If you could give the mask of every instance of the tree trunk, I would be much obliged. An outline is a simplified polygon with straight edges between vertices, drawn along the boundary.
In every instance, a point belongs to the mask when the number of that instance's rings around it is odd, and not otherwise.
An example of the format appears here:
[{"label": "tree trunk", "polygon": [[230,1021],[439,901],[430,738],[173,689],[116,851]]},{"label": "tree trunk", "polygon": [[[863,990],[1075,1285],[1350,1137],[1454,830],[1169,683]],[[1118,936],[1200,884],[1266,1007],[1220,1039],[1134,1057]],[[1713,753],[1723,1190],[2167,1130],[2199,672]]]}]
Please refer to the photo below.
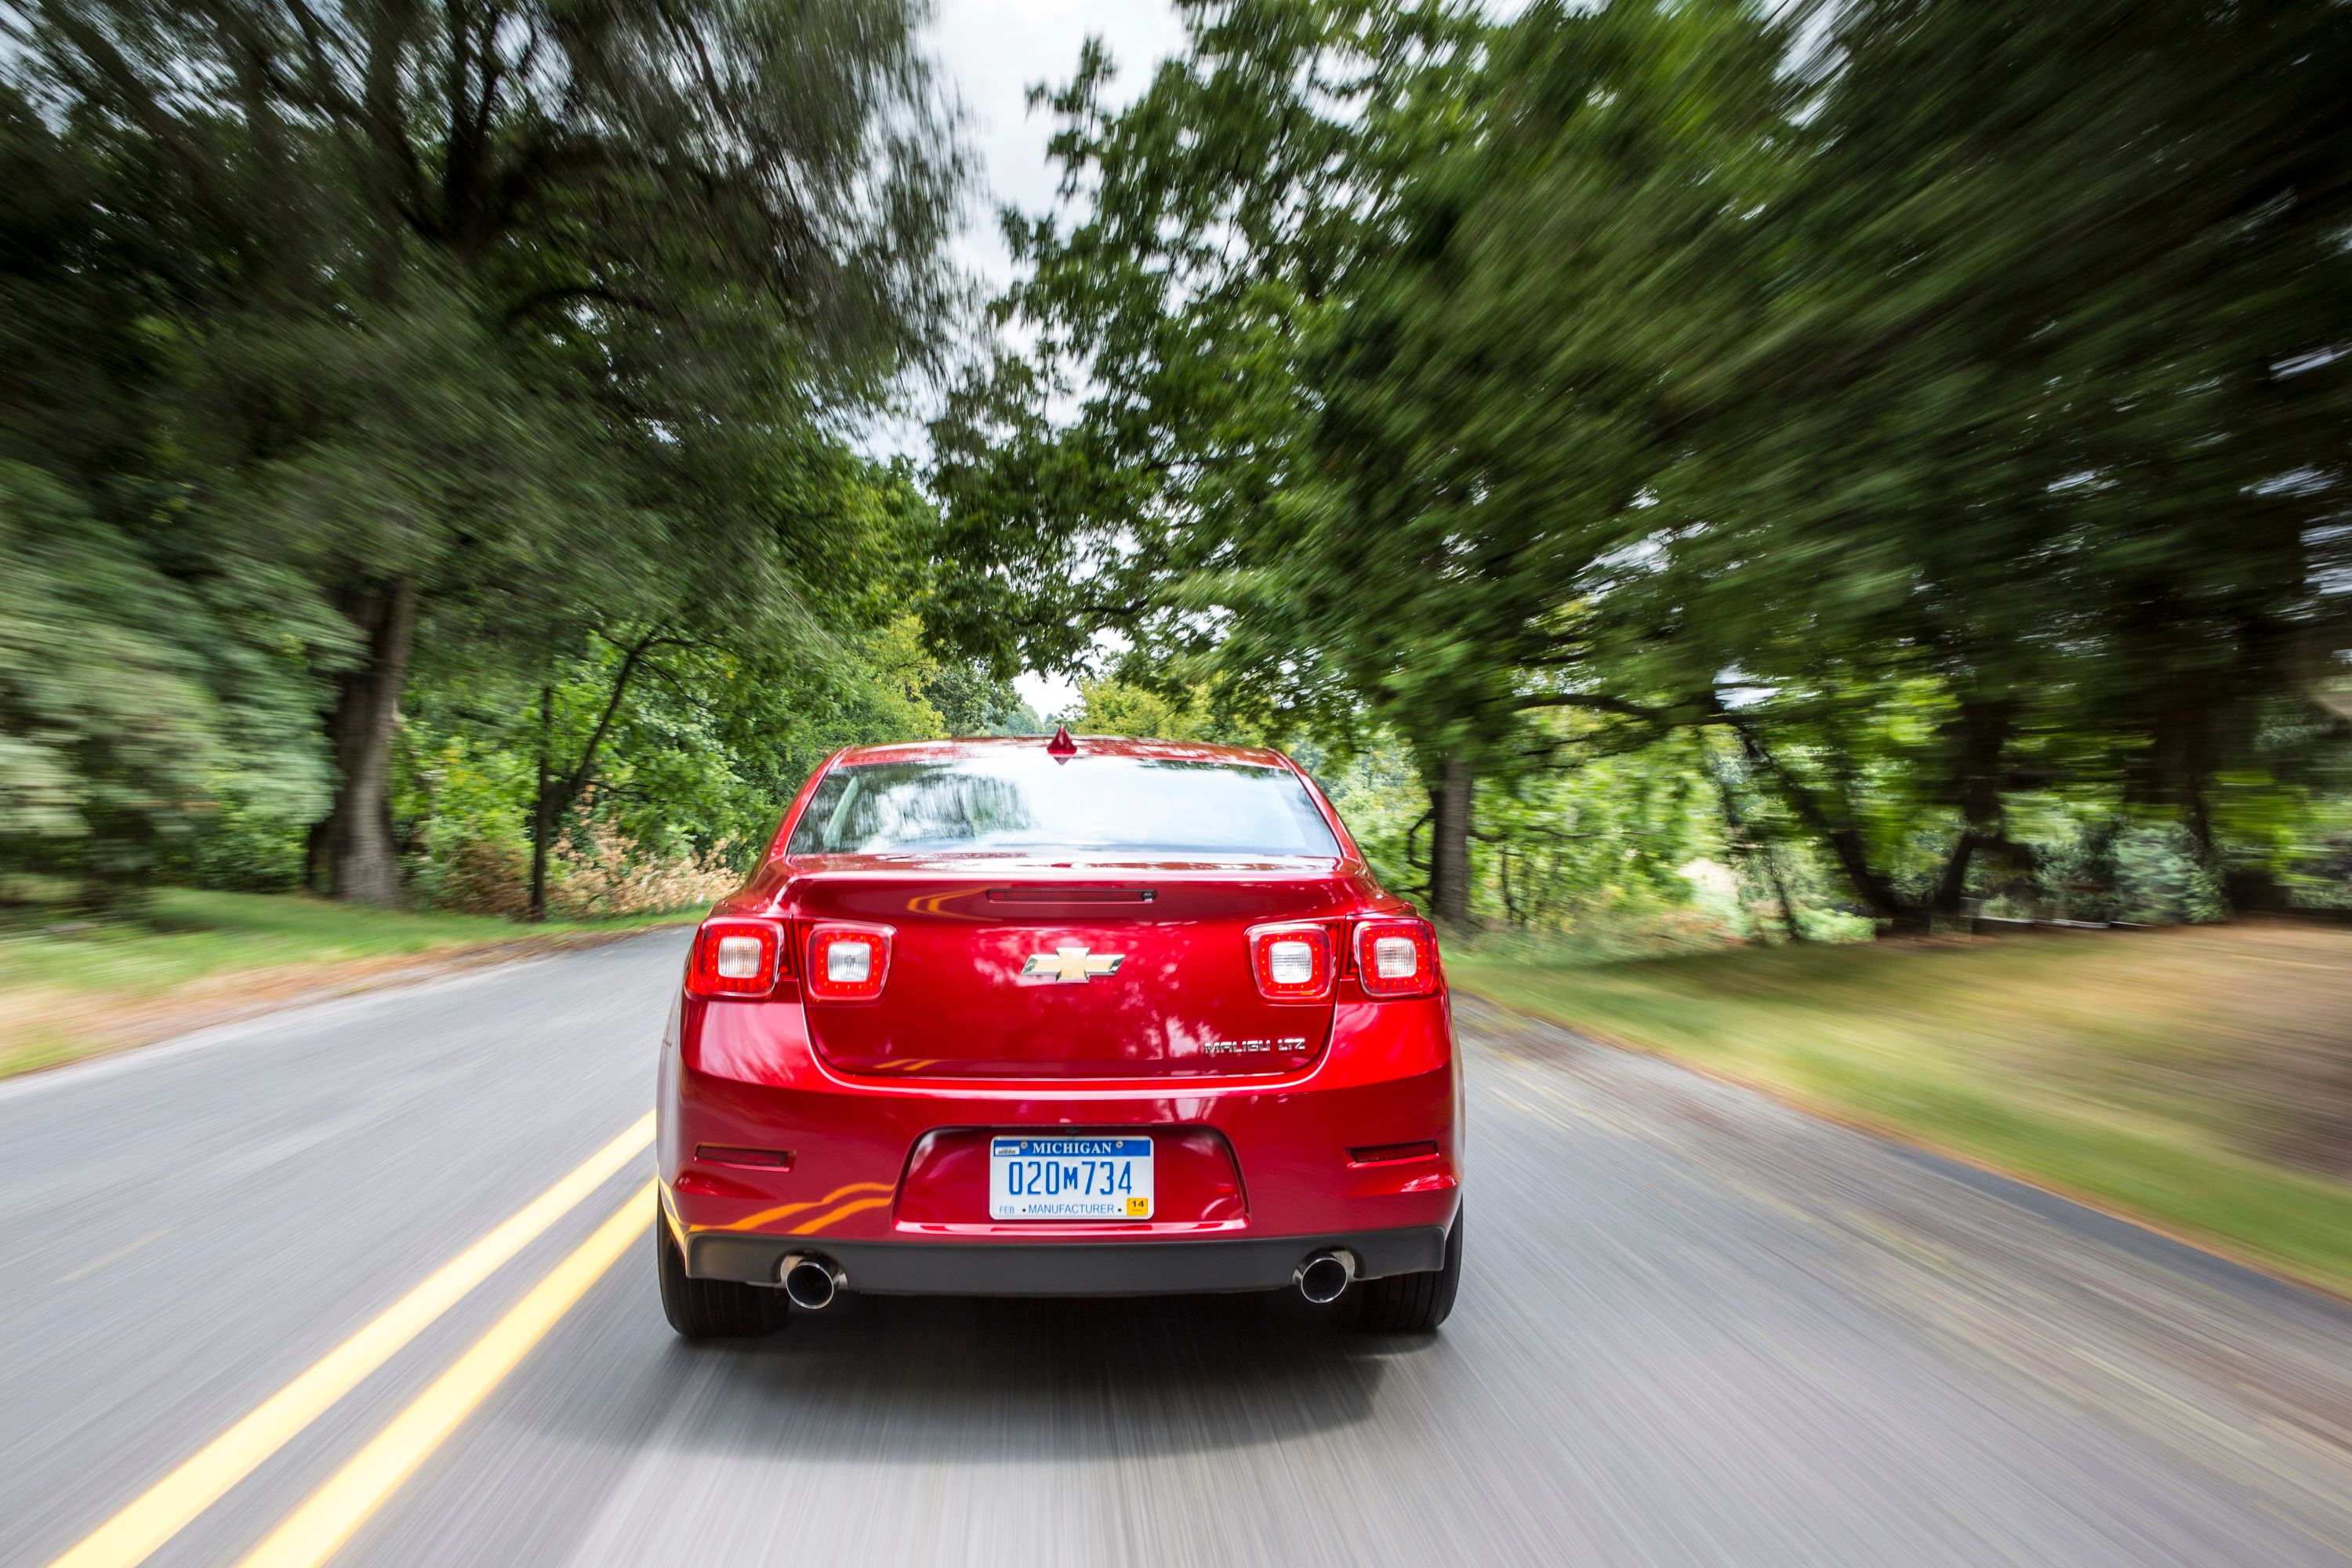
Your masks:
[{"label": "tree trunk", "polygon": [[2150,746],[2162,793],[2177,809],[2208,866],[2218,864],[2214,832],[2206,794],[2212,768],[2214,716],[2208,680],[2195,672],[2178,672],[2166,683],[2152,726]]},{"label": "tree trunk", "polygon": [[1443,760],[1440,782],[1433,790],[1432,894],[1433,914],[1437,921],[1456,927],[1465,926],[1470,921],[1470,876],[1469,855],[1474,777],[1467,764],[1456,754],[1450,753]]},{"label": "tree trunk", "polygon": [[541,686],[528,919],[535,922],[546,919],[546,891],[553,833],[593,780],[602,744],[612,729],[637,670],[652,650],[677,641],[655,629],[626,647],[602,711],[575,763],[567,770],[560,770],[553,756],[552,687]]},{"label": "tree trunk", "polygon": [[[1788,890],[1779,854],[1773,845],[1752,836],[1727,769],[1710,765],[1708,771],[1717,787],[1726,826],[1727,847],[1738,868],[1760,863],[1776,897],[1787,938],[1791,943],[1806,941],[1798,921],[1794,903]],[[1736,869],[1734,873],[1744,880],[1744,872]],[[1746,908],[1745,897],[1739,897],[1740,906]],[[1759,922],[1759,944],[1762,928]]]},{"label": "tree trunk", "polygon": [[1911,908],[1895,890],[1890,879],[1872,864],[1864,838],[1854,824],[1850,807],[1842,813],[1843,821],[1833,821],[1818,797],[1785,766],[1748,725],[1725,712],[1754,776],[1769,778],[1813,837],[1832,854],[1858,899],[1875,919],[1883,920],[1897,930],[1924,930],[1927,921],[1927,910]]},{"label": "tree trunk", "polygon": [[1760,853],[1778,902],[1787,939],[1791,943],[1804,943],[1807,940],[1800,924],[1797,908],[1789,890],[1778,847],[1768,844],[1761,848]]},{"label": "tree trunk", "polygon": [[1948,919],[1958,916],[1966,900],[1973,858],[1979,848],[2007,847],[2002,762],[2011,730],[2011,705],[2004,700],[1963,700],[1957,721],[1958,757],[1953,786],[1963,821],[1961,829],[1932,899],[1934,913]]},{"label": "tree trunk", "polygon": [[551,795],[552,686],[542,686],[541,696],[529,890],[527,919],[533,923],[544,921],[547,911],[547,875],[555,807]]},{"label": "tree trunk", "polygon": [[341,900],[392,907],[400,901],[399,864],[391,823],[389,792],[392,743],[413,640],[415,605],[414,581],[404,576],[369,585],[344,596],[341,607],[368,640],[362,666],[341,677],[329,729],[341,777],[331,815],[313,837],[313,864],[326,891]]},{"label": "tree trunk", "polygon": [[1948,919],[1958,916],[1966,900],[1968,881],[1974,853],[1983,841],[1973,829],[1964,827],[1948,858],[1932,900],[1932,910],[1936,915]]}]

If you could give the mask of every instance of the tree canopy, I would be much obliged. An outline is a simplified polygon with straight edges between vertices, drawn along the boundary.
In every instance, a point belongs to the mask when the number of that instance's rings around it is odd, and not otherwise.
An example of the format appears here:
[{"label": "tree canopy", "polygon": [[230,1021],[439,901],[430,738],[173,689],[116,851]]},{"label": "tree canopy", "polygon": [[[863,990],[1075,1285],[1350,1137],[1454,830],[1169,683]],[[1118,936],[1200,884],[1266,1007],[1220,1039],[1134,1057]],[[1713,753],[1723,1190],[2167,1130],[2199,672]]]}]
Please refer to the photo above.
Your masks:
[{"label": "tree canopy", "polygon": [[[106,700],[173,709],[174,726],[134,746],[105,707],[70,701],[89,669],[23,681],[26,739],[11,752],[37,788],[5,826],[35,859],[96,867],[188,809],[308,819],[307,877],[343,897],[394,901],[425,759],[449,736],[488,734],[533,758],[523,794],[541,874],[560,826],[647,768],[652,691],[701,725],[748,722],[745,687],[775,677],[793,697],[899,686],[897,620],[921,594],[914,519],[926,506],[906,473],[857,454],[852,432],[942,352],[961,287],[944,255],[965,181],[951,116],[916,41],[922,9],[901,0],[640,5],[254,0],[190,8],[60,0],[16,12],[3,85],[10,388],[0,403],[0,456],[24,466],[5,493],[10,562],[24,563],[27,647],[44,623],[110,638],[154,678]],[[238,706],[266,708],[278,769],[244,744]],[[939,721],[914,698],[869,717],[887,732]],[[100,803],[121,795],[148,801],[135,832]],[[97,541],[72,553],[58,518]]]},{"label": "tree canopy", "polygon": [[1534,5],[1500,26],[1436,5],[1189,4],[1191,48],[1117,114],[1102,110],[1098,54],[1058,96],[1066,216],[1008,225],[1031,268],[998,306],[1033,342],[970,383],[941,425],[940,489],[956,555],[992,625],[961,646],[1072,661],[1097,626],[1116,626],[1140,681],[1211,682],[1227,704],[1299,727],[1382,727],[1418,757],[1438,826],[1427,884],[1442,914],[1471,913],[1472,788],[1695,735],[1748,837],[1792,841],[1826,858],[1860,912],[1908,925],[2013,888],[2048,892],[2078,833],[2169,816],[2217,872],[2287,778],[2340,767],[2343,726],[2320,701],[2346,648],[2347,137],[2340,91],[2352,17],[2334,4],[2042,6],[1897,0],[1787,8],[1726,0]]},{"label": "tree canopy", "polygon": [[[1589,910],[1734,896],[1742,930],[1785,938],[1927,925],[1990,905],[2034,912],[2211,911],[2223,900],[2352,900],[2352,527],[2346,523],[2352,384],[2352,10],[2336,1],[1540,0],[1499,17],[1465,0],[1177,0],[1187,43],[1127,89],[1099,43],[1034,95],[1063,179],[1050,210],[1000,215],[1015,268],[976,333],[950,246],[971,187],[955,111],[923,54],[919,0],[597,3],[28,0],[0,28],[0,864],[101,893],[158,876],[545,910],[623,875],[719,878],[817,757],[850,740],[1041,728],[1007,683],[1022,668],[1081,675],[1076,725],[1289,744],[1341,796],[1381,868],[1450,921],[1564,925]],[[874,416],[921,410],[928,452],[878,454]]]}]

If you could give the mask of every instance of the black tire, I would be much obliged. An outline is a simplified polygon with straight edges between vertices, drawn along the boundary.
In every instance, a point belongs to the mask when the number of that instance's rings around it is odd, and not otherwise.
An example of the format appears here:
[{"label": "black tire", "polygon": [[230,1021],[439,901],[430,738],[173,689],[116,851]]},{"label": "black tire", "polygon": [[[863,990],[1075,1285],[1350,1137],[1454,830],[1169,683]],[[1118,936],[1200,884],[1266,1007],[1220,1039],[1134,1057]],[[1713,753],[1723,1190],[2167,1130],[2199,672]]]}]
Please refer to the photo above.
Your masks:
[{"label": "black tire", "polygon": [[1446,1245],[1444,1266],[1437,1271],[1397,1275],[1364,1281],[1356,1286],[1349,1317],[1351,1326],[1366,1332],[1400,1333],[1429,1332],[1437,1329],[1449,1316],[1457,1298],[1463,1268],[1464,1216],[1458,1211]]},{"label": "black tire", "polygon": [[735,1281],[692,1279],[687,1275],[684,1258],[656,1199],[657,1212],[654,1229],[661,1300],[667,1321],[677,1334],[691,1341],[769,1335],[784,1326],[791,1302],[781,1289],[768,1289]]}]

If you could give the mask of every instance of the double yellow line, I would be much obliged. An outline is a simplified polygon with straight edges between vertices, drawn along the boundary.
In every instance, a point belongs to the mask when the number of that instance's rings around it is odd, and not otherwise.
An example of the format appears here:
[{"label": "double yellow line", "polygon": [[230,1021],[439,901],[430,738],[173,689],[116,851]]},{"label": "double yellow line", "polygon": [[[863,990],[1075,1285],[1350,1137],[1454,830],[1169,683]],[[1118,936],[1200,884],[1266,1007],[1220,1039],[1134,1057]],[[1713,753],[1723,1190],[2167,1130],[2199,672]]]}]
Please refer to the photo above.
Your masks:
[{"label": "double yellow line", "polygon": [[[654,1120],[650,1111],[527,1205],[475,1242],[153,1485],[59,1558],[50,1568],[127,1568],[143,1561],[495,1271],[650,1148]],[[243,1560],[242,1568],[285,1568],[325,1563],[645,1231],[653,1218],[653,1183],[631,1197]]]}]

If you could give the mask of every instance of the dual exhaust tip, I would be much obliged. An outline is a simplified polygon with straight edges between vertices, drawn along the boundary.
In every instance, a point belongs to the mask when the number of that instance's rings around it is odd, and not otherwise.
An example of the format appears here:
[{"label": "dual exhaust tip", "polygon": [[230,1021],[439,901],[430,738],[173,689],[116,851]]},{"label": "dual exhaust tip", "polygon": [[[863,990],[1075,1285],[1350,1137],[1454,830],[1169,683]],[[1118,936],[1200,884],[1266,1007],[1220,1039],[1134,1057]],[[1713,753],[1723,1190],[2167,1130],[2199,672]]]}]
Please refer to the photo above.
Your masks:
[{"label": "dual exhaust tip", "polygon": [[1345,1249],[1328,1249],[1308,1255],[1294,1270],[1294,1282],[1304,1299],[1314,1305],[1328,1305],[1339,1300],[1354,1281],[1358,1267],[1354,1255]]},{"label": "dual exhaust tip", "polygon": [[779,1263],[778,1280],[793,1307],[815,1312],[831,1305],[847,1284],[847,1276],[837,1264],[819,1254],[794,1253],[786,1255]]},{"label": "dual exhaust tip", "polygon": [[[848,1283],[845,1272],[831,1259],[815,1253],[791,1253],[779,1261],[778,1280],[793,1307],[814,1312],[830,1307]],[[1344,1249],[1328,1249],[1310,1254],[1294,1269],[1294,1284],[1309,1304],[1327,1305],[1338,1300],[1355,1280],[1358,1266],[1353,1254]]]}]

